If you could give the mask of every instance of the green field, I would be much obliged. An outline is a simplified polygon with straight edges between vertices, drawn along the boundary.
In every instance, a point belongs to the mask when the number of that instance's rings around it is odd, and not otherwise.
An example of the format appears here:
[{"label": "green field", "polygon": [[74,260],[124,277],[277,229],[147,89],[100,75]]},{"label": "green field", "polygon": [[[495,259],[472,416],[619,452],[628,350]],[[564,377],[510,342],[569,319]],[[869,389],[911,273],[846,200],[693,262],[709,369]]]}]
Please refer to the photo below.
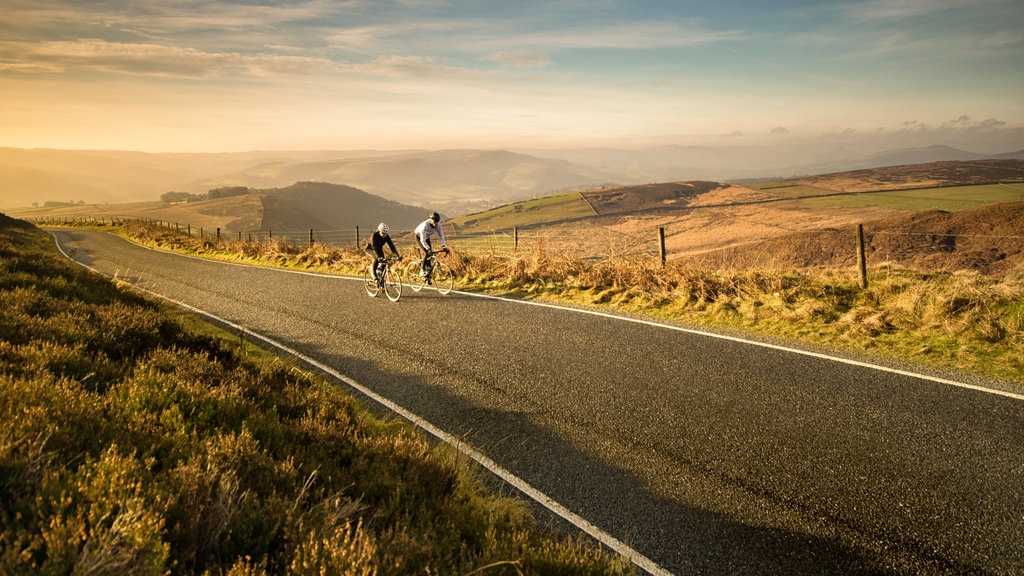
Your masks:
[{"label": "green field", "polygon": [[804,201],[811,208],[854,208],[874,206],[911,210],[939,210],[954,212],[996,203],[1024,201],[1024,183],[993,184],[970,186],[944,187],[920,189],[861,193],[832,196],[820,198],[809,198]]},{"label": "green field", "polygon": [[573,192],[528,200],[506,205],[483,212],[461,217],[454,218],[449,222],[461,233],[473,233],[486,232],[560,221],[595,215],[594,211],[579,193]]}]

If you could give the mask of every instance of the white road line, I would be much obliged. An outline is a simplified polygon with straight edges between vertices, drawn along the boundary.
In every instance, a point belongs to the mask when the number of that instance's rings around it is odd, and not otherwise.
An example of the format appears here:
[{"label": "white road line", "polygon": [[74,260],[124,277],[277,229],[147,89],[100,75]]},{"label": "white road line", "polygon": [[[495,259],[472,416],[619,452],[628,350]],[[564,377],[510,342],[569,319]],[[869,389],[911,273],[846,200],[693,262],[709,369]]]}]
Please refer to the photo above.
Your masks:
[{"label": "white road line", "polygon": [[510,302],[577,312],[617,320],[630,322],[687,333],[758,346],[802,355],[891,373],[958,387],[1024,400],[1024,394],[1015,393],[928,375],[830,355],[732,336],[655,322],[636,318],[632,318],[599,311],[568,307],[555,304],[502,297],[498,296],[468,292],[457,292],[463,295],[484,298],[496,299]]},{"label": "white road line", "polygon": [[[248,335],[303,361],[330,375],[402,417],[442,441],[452,446],[530,498],[589,535],[653,576],[672,576],[671,573],[622,542],[571,511],[553,499],[502,467],[480,452],[422,418],[390,400],[376,393],[330,367],[293,349],[213,314],[138,286],[132,285],[138,290]],[[98,270],[75,260],[66,254],[54,237],[57,247],[65,257],[81,266],[98,274],[107,276]],[[312,275],[319,274],[297,271],[287,271]],[[331,275],[318,275],[331,278],[339,278]]]},{"label": "white road line", "polygon": [[[618,315],[600,311],[565,306],[556,304],[519,299],[487,294],[453,290],[451,293],[480,298],[499,300],[512,303],[543,307],[597,316],[615,320],[629,322],[751,345],[767,348],[890,373],[1011,398],[1024,401],[1024,394],[976,385],[900,369],[795,348],[690,328],[670,325],[652,321]],[[246,264],[220,261],[141,246],[148,249],[169,254],[238,266],[251,266]],[[359,279],[355,278],[301,271],[267,268],[283,272],[331,278]],[[122,238],[127,242],[140,246],[126,239]]]}]

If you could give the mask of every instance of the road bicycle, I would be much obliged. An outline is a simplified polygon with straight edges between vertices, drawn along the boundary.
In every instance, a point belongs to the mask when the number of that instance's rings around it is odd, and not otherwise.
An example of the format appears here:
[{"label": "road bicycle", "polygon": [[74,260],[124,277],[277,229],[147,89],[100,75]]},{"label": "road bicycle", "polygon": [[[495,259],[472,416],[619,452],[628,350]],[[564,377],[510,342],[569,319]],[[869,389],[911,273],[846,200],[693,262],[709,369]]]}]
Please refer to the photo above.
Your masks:
[{"label": "road bicycle", "polygon": [[403,287],[399,271],[394,267],[394,263],[399,261],[399,257],[389,257],[381,261],[375,260],[368,265],[364,272],[364,284],[367,294],[371,297],[376,297],[382,290],[390,301],[396,302],[400,299]]},{"label": "road bicycle", "polygon": [[422,260],[412,260],[405,268],[405,278],[412,289],[417,292],[421,290],[428,285],[432,285],[442,295],[448,294],[454,288],[454,274],[448,265],[438,260],[438,251],[432,251],[426,260],[428,264],[426,270],[422,270]]}]

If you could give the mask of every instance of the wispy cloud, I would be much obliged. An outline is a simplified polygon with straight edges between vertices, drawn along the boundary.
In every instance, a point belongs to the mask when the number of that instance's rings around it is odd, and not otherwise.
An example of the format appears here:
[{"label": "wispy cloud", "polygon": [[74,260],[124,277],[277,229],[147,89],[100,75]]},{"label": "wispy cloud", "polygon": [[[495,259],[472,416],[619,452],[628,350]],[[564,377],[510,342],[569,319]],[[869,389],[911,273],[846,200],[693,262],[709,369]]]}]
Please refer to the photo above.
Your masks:
[{"label": "wispy cloud", "polygon": [[547,55],[533,50],[520,50],[518,51],[503,51],[492,53],[481,58],[482,60],[494,62],[506,66],[516,68],[544,68],[550,66],[552,61]]},{"label": "wispy cloud", "polygon": [[323,73],[339,69],[333,61],[308,57],[273,54],[247,55],[229,52],[209,52],[188,48],[150,44],[135,44],[111,42],[97,39],[35,43],[0,43],[0,66],[23,72],[53,73],[72,70],[110,72],[134,75],[191,78],[233,74],[263,76]]}]

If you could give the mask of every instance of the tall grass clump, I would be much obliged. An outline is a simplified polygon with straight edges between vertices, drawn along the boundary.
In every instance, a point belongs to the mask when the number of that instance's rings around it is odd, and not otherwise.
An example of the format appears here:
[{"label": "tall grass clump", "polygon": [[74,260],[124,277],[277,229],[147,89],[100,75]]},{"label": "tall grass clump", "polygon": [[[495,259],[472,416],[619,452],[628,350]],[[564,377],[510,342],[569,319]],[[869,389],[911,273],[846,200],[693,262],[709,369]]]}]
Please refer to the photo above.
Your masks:
[{"label": "tall grass clump", "polygon": [[472,466],[451,449],[433,446],[407,424],[376,420],[339,389],[275,357],[245,355],[230,341],[192,332],[156,304],[54,256],[44,233],[0,216],[0,574],[514,574],[631,574],[634,569],[625,561],[582,540],[548,535],[539,530],[524,501],[494,496],[483,488]]},{"label": "tall grass clump", "polygon": [[924,272],[883,267],[871,269],[867,288],[863,288],[853,270],[809,269],[805,270],[693,268],[642,256],[590,262],[567,252],[534,248],[518,252],[485,252],[457,255],[449,260],[466,286],[529,297],[613,307],[626,311],[700,325],[797,340],[1024,383],[1024,291],[1024,283],[1014,279],[986,277],[972,272]]}]

